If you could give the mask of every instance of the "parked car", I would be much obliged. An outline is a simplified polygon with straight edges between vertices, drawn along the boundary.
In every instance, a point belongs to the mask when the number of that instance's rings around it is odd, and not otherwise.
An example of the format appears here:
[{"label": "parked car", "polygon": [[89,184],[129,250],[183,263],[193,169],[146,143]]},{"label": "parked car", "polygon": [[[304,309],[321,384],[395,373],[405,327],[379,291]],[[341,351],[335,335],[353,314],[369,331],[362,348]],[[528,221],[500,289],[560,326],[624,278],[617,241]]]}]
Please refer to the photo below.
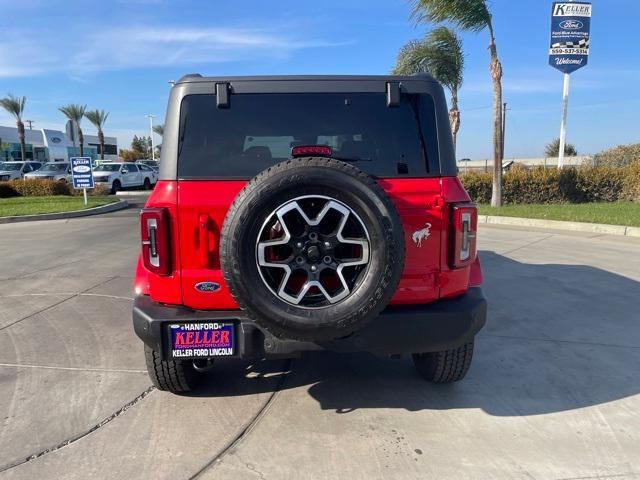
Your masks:
[{"label": "parked car", "polygon": [[137,159],[136,164],[143,164],[148,166],[152,168],[156,171],[160,170],[159,169],[159,162],[155,160],[138,160]]},{"label": "parked car", "polygon": [[94,183],[106,186],[113,194],[122,189],[142,187],[147,190],[151,189],[154,182],[154,176],[149,172],[142,172],[134,162],[105,162],[95,167],[93,170]]},{"label": "parked car", "polygon": [[429,76],[248,77],[212,78],[189,74],[172,87],[165,127],[160,179],[141,213],[141,252],[135,274],[134,330],[144,344],[148,374],[157,389],[179,392],[192,390],[217,357],[253,359],[294,357],[305,351],[325,349],[344,352],[366,351],[381,355],[411,354],[417,371],[429,382],[444,383],[462,380],[471,364],[475,336],[486,322],[486,301],[481,291],[482,273],[476,250],[477,210],[458,179],[444,89]]},{"label": "parked car", "polygon": [[148,173],[151,177],[151,181],[152,185],[155,185],[158,179],[158,170],[152,167],[142,163],[138,163],[137,165],[140,171],[144,173]]},{"label": "parked car", "polygon": [[23,178],[25,174],[36,171],[42,166],[42,162],[30,161],[11,161],[7,162],[0,162],[0,181],[3,181]]},{"label": "parked car", "polygon": [[69,162],[46,162],[37,170],[24,175],[24,179],[31,179],[35,178],[53,180],[65,182],[69,182],[71,171]]}]

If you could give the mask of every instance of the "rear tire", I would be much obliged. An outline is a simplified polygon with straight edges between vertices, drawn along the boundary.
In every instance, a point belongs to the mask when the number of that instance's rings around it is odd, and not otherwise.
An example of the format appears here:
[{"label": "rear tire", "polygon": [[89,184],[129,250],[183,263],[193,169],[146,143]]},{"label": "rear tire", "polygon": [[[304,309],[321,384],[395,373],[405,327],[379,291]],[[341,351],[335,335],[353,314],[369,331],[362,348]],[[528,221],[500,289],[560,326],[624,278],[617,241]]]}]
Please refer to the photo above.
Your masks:
[{"label": "rear tire", "polygon": [[419,374],[426,380],[433,383],[450,383],[462,380],[465,376],[470,366],[472,360],[474,347],[474,342],[473,341],[454,349],[435,352],[421,353],[412,354],[414,364]]},{"label": "rear tire", "polygon": [[147,177],[145,177],[143,184],[143,189],[146,190],[150,190],[151,188],[151,182],[149,178]]},{"label": "rear tire", "polygon": [[112,184],[111,193],[114,194],[121,190],[121,184],[119,180],[114,180]]},{"label": "rear tire", "polygon": [[195,369],[191,360],[177,360],[163,361],[157,352],[145,345],[144,347],[147,370],[150,378],[153,384],[157,389],[174,393],[184,393],[192,391],[197,385],[201,376]]}]

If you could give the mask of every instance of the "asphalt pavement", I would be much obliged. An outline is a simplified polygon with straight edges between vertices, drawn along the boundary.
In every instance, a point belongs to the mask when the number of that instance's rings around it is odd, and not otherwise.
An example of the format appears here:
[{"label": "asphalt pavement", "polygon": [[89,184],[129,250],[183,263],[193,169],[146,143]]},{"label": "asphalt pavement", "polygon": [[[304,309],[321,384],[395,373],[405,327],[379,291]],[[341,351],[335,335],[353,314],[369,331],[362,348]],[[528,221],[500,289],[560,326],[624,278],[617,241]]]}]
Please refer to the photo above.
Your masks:
[{"label": "asphalt pavement", "polygon": [[256,363],[219,362],[199,394],[178,396],[153,389],[145,371],[142,345],[131,330],[132,278],[138,247],[137,209],[133,208],[111,214],[77,219],[0,225],[0,479],[68,478],[187,479],[342,479],[463,479],[596,479],[640,478],[640,239],[482,225],[479,238],[490,310],[488,324],[477,338],[475,357],[467,378],[456,385],[436,386],[425,383],[416,374],[408,358],[396,360],[365,355],[313,354],[295,360]]}]

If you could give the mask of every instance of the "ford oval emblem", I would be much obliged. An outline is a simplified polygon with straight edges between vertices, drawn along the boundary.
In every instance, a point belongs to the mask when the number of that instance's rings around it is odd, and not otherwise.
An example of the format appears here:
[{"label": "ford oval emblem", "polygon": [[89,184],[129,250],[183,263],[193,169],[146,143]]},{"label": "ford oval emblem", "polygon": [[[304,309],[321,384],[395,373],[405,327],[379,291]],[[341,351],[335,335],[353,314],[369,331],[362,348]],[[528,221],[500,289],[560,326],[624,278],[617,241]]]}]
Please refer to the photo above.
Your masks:
[{"label": "ford oval emblem", "polygon": [[578,30],[583,28],[583,24],[581,21],[575,20],[565,20],[559,23],[560,28],[564,29],[565,30]]},{"label": "ford oval emblem", "polygon": [[51,140],[53,143],[57,143],[56,144],[61,142],[61,139],[58,137],[52,137]]},{"label": "ford oval emblem", "polygon": [[91,171],[91,169],[89,166],[83,165],[78,165],[73,167],[73,171],[79,173],[87,173]]},{"label": "ford oval emblem", "polygon": [[194,285],[195,289],[201,292],[213,293],[219,291],[220,289],[220,284],[213,282],[206,281],[204,282],[200,282]]}]

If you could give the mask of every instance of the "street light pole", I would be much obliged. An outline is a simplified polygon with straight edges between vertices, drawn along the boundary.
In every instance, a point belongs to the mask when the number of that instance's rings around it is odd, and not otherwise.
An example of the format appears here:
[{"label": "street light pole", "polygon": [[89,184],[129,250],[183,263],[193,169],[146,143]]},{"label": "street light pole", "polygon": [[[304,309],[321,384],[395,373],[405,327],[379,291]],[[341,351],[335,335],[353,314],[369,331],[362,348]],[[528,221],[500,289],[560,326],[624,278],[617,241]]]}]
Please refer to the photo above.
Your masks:
[{"label": "street light pole", "polygon": [[154,160],[154,151],[153,130],[153,118],[155,118],[155,115],[149,114],[147,114],[146,117],[149,118],[150,125],[150,129],[151,149],[151,155],[150,160]]}]

